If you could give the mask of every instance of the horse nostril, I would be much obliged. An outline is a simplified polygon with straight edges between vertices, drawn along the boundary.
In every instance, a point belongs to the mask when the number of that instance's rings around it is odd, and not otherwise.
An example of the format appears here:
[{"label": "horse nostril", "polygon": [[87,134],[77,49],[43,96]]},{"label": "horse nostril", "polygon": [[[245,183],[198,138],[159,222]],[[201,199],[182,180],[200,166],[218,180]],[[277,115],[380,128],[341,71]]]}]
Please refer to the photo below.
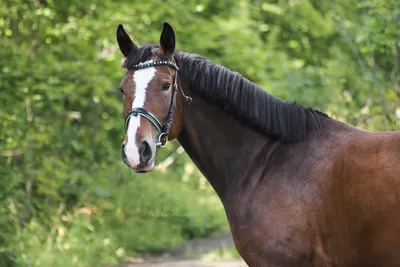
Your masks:
[{"label": "horse nostril", "polygon": [[147,164],[150,160],[152,156],[152,153],[151,148],[148,142],[146,141],[142,141],[139,147],[139,151],[140,159],[143,164]]},{"label": "horse nostril", "polygon": [[125,151],[125,144],[122,144],[122,158],[123,162],[127,164],[127,157]]}]

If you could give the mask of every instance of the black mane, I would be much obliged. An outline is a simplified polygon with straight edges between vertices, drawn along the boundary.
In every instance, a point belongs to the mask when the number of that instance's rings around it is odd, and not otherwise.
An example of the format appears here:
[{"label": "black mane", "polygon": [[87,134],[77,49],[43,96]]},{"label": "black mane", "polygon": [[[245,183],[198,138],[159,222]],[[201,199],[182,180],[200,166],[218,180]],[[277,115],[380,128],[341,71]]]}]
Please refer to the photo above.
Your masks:
[{"label": "black mane", "polygon": [[[234,116],[236,119],[260,132],[283,141],[294,142],[302,140],[306,137],[308,133],[319,130],[321,125],[321,117],[328,117],[326,114],[310,108],[306,108],[293,103],[286,102],[268,93],[236,72],[232,72],[226,68],[200,56],[177,51],[175,54],[175,60],[180,68],[179,75],[187,81],[190,89],[200,94],[208,102],[219,107],[226,112]],[[146,61],[153,55],[157,56],[161,59],[165,59],[159,51],[158,46],[148,45],[141,48],[125,60],[124,67]]]}]

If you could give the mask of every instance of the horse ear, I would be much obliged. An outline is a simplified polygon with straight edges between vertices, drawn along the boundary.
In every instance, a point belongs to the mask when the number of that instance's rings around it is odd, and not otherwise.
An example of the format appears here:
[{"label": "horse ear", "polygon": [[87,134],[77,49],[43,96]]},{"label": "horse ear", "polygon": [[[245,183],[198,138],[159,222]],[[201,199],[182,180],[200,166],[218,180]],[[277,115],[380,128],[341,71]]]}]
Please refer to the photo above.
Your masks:
[{"label": "horse ear", "polygon": [[126,57],[133,51],[137,49],[137,47],[136,45],[131,39],[121,24],[120,23],[117,29],[116,34],[116,35],[119,47],[123,55]]},{"label": "horse ear", "polygon": [[166,22],[163,25],[163,30],[161,34],[160,41],[160,46],[162,51],[165,55],[169,57],[172,56],[175,50],[175,36],[173,28]]}]

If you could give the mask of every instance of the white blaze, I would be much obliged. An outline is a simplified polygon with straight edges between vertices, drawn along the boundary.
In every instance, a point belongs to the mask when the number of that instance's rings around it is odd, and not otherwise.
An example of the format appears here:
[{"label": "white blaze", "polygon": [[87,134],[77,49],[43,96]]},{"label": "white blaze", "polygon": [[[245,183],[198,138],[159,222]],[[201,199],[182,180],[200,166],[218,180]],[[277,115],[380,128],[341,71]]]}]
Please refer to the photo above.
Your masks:
[{"label": "white blaze", "polygon": [[[135,85],[135,94],[134,99],[132,104],[132,108],[143,107],[145,102],[146,95],[146,91],[149,83],[153,78],[157,70],[153,67],[147,67],[149,68],[140,69],[135,71],[133,77],[133,81]],[[128,139],[125,148],[125,153],[130,164],[133,168],[137,166],[140,162],[139,153],[138,149],[136,145],[136,137],[137,131],[140,126],[140,116],[132,116],[130,119],[128,128],[127,133]],[[151,60],[144,62],[149,63],[153,61]]]}]

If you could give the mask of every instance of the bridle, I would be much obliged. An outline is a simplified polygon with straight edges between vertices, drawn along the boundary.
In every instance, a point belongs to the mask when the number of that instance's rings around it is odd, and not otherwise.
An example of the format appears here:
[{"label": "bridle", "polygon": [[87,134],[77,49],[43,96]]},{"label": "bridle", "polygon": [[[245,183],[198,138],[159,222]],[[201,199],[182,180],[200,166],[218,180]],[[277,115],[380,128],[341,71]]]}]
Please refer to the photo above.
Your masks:
[{"label": "bridle", "polygon": [[[157,117],[150,112],[144,108],[132,108],[125,118],[124,129],[126,134],[129,121],[132,116],[142,116],[150,121],[156,128],[159,133],[157,147],[163,147],[167,144],[169,132],[172,125],[173,117],[173,112],[176,108],[176,97],[178,88],[177,83],[179,67],[174,62],[166,60],[157,61],[146,63],[141,63],[127,67],[126,70],[137,70],[156,66],[165,65],[172,67],[175,71],[174,78],[174,82],[172,90],[171,102],[165,123],[161,124]],[[185,98],[187,102],[191,103],[191,98],[186,96],[182,93]]]}]

